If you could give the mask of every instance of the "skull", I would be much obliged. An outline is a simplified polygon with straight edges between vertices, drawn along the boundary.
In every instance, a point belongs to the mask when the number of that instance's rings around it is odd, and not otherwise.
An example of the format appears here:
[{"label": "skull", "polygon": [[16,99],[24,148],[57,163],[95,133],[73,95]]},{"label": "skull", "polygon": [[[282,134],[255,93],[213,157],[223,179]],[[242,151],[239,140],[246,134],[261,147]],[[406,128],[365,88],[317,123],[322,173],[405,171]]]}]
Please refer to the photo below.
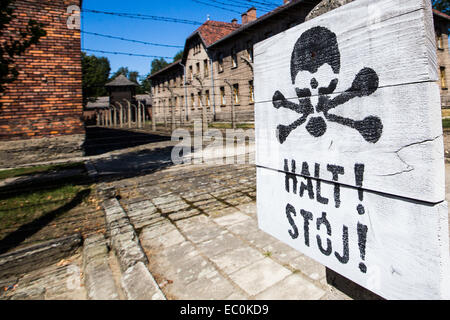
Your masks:
[{"label": "skull", "polygon": [[[351,88],[331,100],[329,96],[334,92],[338,83],[338,77],[341,67],[339,50],[336,35],[326,28],[318,26],[305,31],[296,42],[291,57],[291,79],[299,101],[298,105],[285,99],[279,91],[274,92],[273,103],[275,108],[285,107],[302,114],[303,116],[289,126],[278,125],[278,139],[282,144],[293,130],[307,121],[306,130],[314,137],[321,137],[327,130],[327,120],[351,127],[359,131],[366,141],[376,143],[381,136],[382,130],[382,125],[379,118],[371,116],[361,121],[344,118],[328,113],[328,111],[356,97],[361,97],[370,95],[378,89],[378,77],[374,70],[365,67],[356,75]],[[311,99],[317,99],[314,108]]]}]

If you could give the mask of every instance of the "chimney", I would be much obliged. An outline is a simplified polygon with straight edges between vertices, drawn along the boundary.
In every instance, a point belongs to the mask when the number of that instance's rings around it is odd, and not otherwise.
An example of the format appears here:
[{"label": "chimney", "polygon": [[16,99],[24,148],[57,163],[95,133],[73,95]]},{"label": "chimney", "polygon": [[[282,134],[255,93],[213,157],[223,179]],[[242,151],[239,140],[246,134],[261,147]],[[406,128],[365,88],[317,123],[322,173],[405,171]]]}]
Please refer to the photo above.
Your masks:
[{"label": "chimney", "polygon": [[257,14],[256,9],[257,8],[253,7],[249,9],[248,8],[247,15],[247,23],[250,22],[255,21],[257,18]]},{"label": "chimney", "polygon": [[284,5],[290,2],[290,0],[284,0],[284,4],[283,2]]},{"label": "chimney", "polygon": [[237,19],[235,18],[234,17],[231,21],[232,24],[235,25],[237,24]]},{"label": "chimney", "polygon": [[247,13],[244,13],[241,15],[242,19],[242,25],[243,25],[247,24],[248,20],[248,18]]}]

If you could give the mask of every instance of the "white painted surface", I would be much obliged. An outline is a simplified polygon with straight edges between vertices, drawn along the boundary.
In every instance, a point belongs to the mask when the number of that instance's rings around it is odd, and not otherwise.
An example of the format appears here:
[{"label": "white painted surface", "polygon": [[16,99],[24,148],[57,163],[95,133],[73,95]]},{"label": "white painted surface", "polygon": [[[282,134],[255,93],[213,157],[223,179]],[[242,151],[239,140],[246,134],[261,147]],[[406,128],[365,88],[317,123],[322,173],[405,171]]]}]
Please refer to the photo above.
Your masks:
[{"label": "white painted surface", "polygon": [[[325,205],[309,198],[306,191],[302,197],[292,192],[292,182],[290,182],[290,193],[285,190],[285,174],[280,172],[263,168],[257,168],[257,204],[259,227],[271,235],[362,286],[388,299],[433,299],[450,298],[449,294],[450,286],[448,280],[449,275],[448,216],[447,202],[432,205],[396,197],[389,197],[372,192],[364,192],[363,201],[359,200],[357,189],[340,185],[340,207],[336,209],[334,201],[334,184],[321,181],[321,195],[329,199],[329,203]],[[349,260],[343,265],[335,256],[335,252],[343,253],[343,225],[348,226]],[[368,227],[364,261],[360,255],[357,228],[358,223]],[[298,237],[293,239],[289,233],[293,228],[286,215],[286,207],[289,203],[296,209],[296,216],[291,215],[298,229]],[[301,214],[302,209],[312,213],[313,218],[309,223],[309,246],[305,246],[304,220]],[[332,252],[329,256],[322,254],[318,247],[317,236],[318,234],[325,248],[327,239],[331,240]],[[316,223],[324,211],[331,227],[331,236],[327,235],[325,226],[321,224],[319,232]],[[360,216],[356,209],[359,204],[364,206],[366,212]],[[359,265],[362,261],[367,267],[366,273],[360,272]],[[298,177],[298,188],[303,180],[306,184],[306,179]],[[316,181],[311,181],[316,194]]]},{"label": "white painted surface", "polygon": [[[356,163],[363,163],[365,167],[363,188],[380,192],[435,203],[445,200],[442,132],[439,89],[437,82],[436,52],[430,0],[358,0],[288,30],[255,45],[255,112],[257,153],[256,165],[283,171],[284,159],[294,159],[300,164],[305,160],[313,167],[315,162],[321,165],[320,179],[331,181],[331,174],[325,170],[327,163],[349,168]],[[367,142],[358,131],[347,126],[326,120],[327,130],[321,137],[313,137],[305,128],[310,118],[324,115],[318,111],[308,117],[307,121],[292,132],[282,145],[277,139],[277,126],[291,124],[303,115],[287,108],[274,108],[272,100],[275,92],[280,91],[290,102],[299,103],[291,78],[290,66],[292,53],[295,43],[302,33],[315,26],[325,27],[336,34],[339,46],[341,66],[339,74],[335,75],[326,64],[314,74],[304,71],[297,75],[295,85],[308,87],[312,76],[321,84],[328,84],[333,77],[338,78],[339,82],[333,94],[329,95],[331,99],[350,88],[358,72],[363,68],[372,68],[378,75],[379,87],[372,95],[354,98],[328,112],[358,121],[370,116],[376,116],[381,120],[383,127],[381,138],[375,143]],[[340,183],[355,186],[354,173],[346,171],[339,179]],[[317,90],[312,90],[311,104],[316,107],[318,100]]]},{"label": "white painted surface", "polygon": [[[450,299],[450,274],[448,209],[445,200],[445,175],[439,89],[437,82],[437,61],[430,0],[358,0],[299,25],[260,43],[255,46],[255,100],[257,187],[257,208],[259,227],[271,235],[364,287],[388,299]],[[339,48],[340,64],[337,74],[329,64],[324,64],[313,73],[302,70],[291,79],[291,56],[296,42],[303,33],[318,25],[335,33]],[[340,96],[356,83],[366,85],[369,81],[355,81],[356,76],[363,68],[370,68],[376,72],[378,79],[376,90],[353,98],[328,111],[329,116],[317,108],[320,96],[312,78],[318,81],[319,87],[326,87],[334,77],[339,79],[335,90],[327,95],[330,102]],[[354,121],[361,121],[369,117],[377,117],[383,125],[380,139],[371,139],[362,135]],[[273,103],[273,97],[278,90],[278,99],[296,104],[304,100],[297,97],[296,88],[309,88],[311,106],[295,111],[295,105],[284,103]],[[285,140],[279,140],[278,126],[287,126],[299,120],[306,120],[287,135]],[[326,48],[324,52],[333,52],[326,44],[331,43],[325,37],[316,43],[319,49],[311,50],[311,57],[320,57],[322,44]],[[320,117],[325,120],[326,131],[323,125],[312,125],[311,119]],[[286,189],[286,172],[291,173],[293,168],[295,161],[295,174],[288,179],[289,190]],[[304,215],[310,212],[309,226],[305,227]],[[367,228],[367,238],[362,240],[360,231]],[[348,119],[339,124],[333,116]],[[293,191],[293,178],[297,181],[297,190]],[[355,172],[364,165],[362,176]],[[318,196],[318,184],[320,184],[321,202]],[[331,251],[327,252],[327,240],[331,245]],[[344,248],[348,248],[348,256],[343,255]],[[365,257],[361,254],[365,243]],[[339,175],[333,172],[338,166]],[[343,240],[348,233],[348,242]]]}]

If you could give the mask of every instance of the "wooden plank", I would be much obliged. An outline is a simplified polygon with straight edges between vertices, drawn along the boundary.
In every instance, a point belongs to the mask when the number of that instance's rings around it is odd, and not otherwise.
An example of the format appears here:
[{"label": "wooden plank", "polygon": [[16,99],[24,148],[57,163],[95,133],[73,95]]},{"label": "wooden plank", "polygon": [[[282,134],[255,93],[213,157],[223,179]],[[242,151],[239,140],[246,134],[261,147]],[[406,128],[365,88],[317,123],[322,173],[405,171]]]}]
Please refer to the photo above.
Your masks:
[{"label": "wooden plank", "polygon": [[[377,143],[367,142],[358,130],[335,122],[327,121],[325,134],[318,139],[307,132],[306,123],[292,131],[282,145],[277,138],[277,129],[279,125],[288,125],[299,119],[299,114],[286,108],[275,109],[272,102],[258,104],[255,117],[256,155],[256,165],[284,171],[284,159],[295,160],[299,163],[296,173],[301,174],[301,164],[306,161],[311,167],[316,163],[320,164],[320,179],[333,181],[333,175],[327,168],[327,164],[338,165],[345,168],[345,172],[337,178],[340,183],[356,187],[352,166],[356,163],[365,164],[364,183],[362,188],[435,203],[445,200],[445,175],[441,118],[440,109],[431,107],[439,104],[440,98],[439,89],[435,83],[421,83],[379,89],[371,97],[357,98],[330,111],[330,114],[361,121],[370,116],[375,116],[382,120],[383,132]],[[332,100],[337,95],[330,95]]]},{"label": "wooden plank", "polygon": [[[325,164],[332,164],[346,167],[356,162],[364,164],[366,169],[363,188],[433,203],[444,201],[444,179],[442,131],[440,116],[440,97],[437,82],[436,51],[430,0],[389,1],[385,0],[359,0],[351,3],[297,26],[257,44],[255,48],[255,111],[257,155],[256,165],[283,171],[285,158],[321,164],[321,179],[333,181],[331,172],[327,172]],[[339,176],[339,182],[351,186],[356,186],[353,175],[346,173]],[[309,89],[310,97],[304,97],[304,92],[295,89]],[[320,87],[330,87],[327,91]]]},{"label": "wooden plank", "polygon": [[[364,287],[388,299],[448,299],[450,287],[449,279],[448,210],[446,201],[433,205],[426,203],[364,191],[360,193],[357,189],[318,180],[299,177],[294,191],[294,179],[283,173],[264,168],[257,168],[257,204],[259,227],[271,235]],[[288,183],[288,192],[286,188],[286,179]]]}]

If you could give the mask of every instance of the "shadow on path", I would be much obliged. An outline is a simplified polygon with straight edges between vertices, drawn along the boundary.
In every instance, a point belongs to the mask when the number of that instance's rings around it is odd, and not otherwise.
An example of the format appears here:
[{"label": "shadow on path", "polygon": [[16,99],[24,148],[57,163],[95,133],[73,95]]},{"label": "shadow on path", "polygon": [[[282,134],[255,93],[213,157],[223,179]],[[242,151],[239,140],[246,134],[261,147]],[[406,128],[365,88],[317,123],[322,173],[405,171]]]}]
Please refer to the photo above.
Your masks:
[{"label": "shadow on path", "polygon": [[87,197],[88,197],[91,191],[89,190],[83,190],[78,193],[71,201],[55,210],[51,211],[36,219],[29,223],[23,225],[13,232],[9,234],[0,241],[0,254],[3,254],[16,247],[28,238],[38,232],[50,223],[59,216],[78,206]]},{"label": "shadow on path", "polygon": [[94,156],[113,151],[137,146],[145,144],[171,140],[171,136],[166,136],[154,134],[117,129],[107,128],[93,126],[91,127],[86,127],[86,138],[83,147],[85,156]]}]

